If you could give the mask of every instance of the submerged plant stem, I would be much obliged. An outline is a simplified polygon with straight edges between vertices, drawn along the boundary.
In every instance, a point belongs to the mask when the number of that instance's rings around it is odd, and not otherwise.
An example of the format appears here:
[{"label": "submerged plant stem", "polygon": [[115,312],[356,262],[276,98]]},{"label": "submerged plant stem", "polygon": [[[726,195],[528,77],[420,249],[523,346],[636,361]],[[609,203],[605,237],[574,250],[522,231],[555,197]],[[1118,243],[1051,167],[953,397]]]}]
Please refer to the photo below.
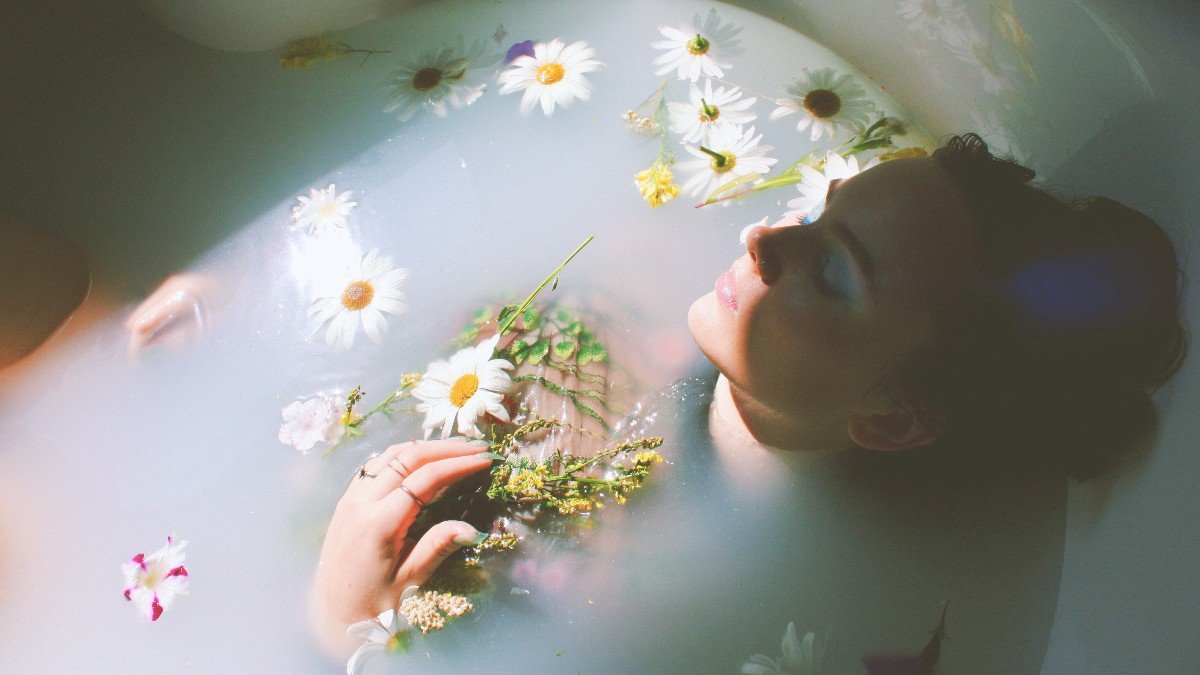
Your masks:
[{"label": "submerged plant stem", "polygon": [[568,263],[592,241],[595,235],[590,235],[553,271],[546,277],[522,303],[498,328],[497,333],[501,336],[511,328],[517,317],[521,316],[536,297],[545,287],[555,280]]}]

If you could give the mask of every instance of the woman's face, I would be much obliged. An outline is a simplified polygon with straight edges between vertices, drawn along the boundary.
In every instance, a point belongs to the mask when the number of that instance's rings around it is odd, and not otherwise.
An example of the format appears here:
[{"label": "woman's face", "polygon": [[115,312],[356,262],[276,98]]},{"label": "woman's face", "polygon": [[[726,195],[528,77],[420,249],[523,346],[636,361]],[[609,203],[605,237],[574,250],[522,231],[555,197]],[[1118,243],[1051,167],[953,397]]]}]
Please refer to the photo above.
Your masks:
[{"label": "woman's face", "polygon": [[700,348],[739,394],[799,423],[810,442],[847,444],[847,423],[852,416],[885,413],[894,407],[875,387],[931,338],[934,309],[957,298],[972,282],[980,260],[980,244],[963,196],[932,158],[915,158],[890,161],[831,186],[824,212],[816,222],[805,226],[790,220],[751,231],[745,254],[717,279],[715,290],[698,299],[689,310],[689,327]]}]

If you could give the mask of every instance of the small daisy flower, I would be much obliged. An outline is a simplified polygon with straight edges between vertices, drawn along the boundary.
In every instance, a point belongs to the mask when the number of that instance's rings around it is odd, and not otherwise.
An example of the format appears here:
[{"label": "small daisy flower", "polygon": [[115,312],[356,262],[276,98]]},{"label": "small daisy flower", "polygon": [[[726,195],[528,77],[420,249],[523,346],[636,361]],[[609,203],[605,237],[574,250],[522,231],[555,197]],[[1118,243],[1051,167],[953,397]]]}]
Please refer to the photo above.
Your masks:
[{"label": "small daisy flower", "polygon": [[772,146],[759,145],[763,135],[754,136],[754,126],[746,130],[736,128],[734,133],[718,135],[712,142],[712,147],[684,145],[686,151],[700,159],[679,163],[679,169],[696,172],[683,186],[683,190],[694,196],[707,195],[721,185],[738,177],[754,173],[767,173],[778,160],[764,156],[770,151]]},{"label": "small daisy flower", "polygon": [[325,323],[329,323],[325,336],[326,343],[341,351],[351,347],[361,321],[364,331],[371,340],[378,343],[387,326],[383,313],[399,315],[406,309],[399,287],[408,274],[407,270],[393,266],[389,258],[380,258],[377,251],[373,248],[362,260],[353,274],[348,275],[341,287],[340,294],[318,298],[307,311],[315,330],[319,330]]},{"label": "small daisy flower", "polygon": [[501,94],[524,90],[520,106],[522,114],[528,114],[540,102],[543,113],[548,116],[552,114],[556,105],[566,108],[577,98],[585,101],[590,99],[591,87],[584,75],[602,68],[604,64],[593,59],[594,51],[583,40],[564,46],[563,40],[555,39],[548,42],[540,42],[533,45],[533,56],[522,54],[514,59],[507,69],[499,73],[498,80],[502,85]]},{"label": "small daisy flower", "polygon": [[[355,623],[347,627],[347,635],[365,640],[352,655],[346,665],[346,675],[357,675],[369,655],[382,651],[392,653],[407,651],[410,644],[412,627],[406,617],[395,609],[388,609],[372,619]],[[420,589],[416,586],[409,586],[402,594],[401,601],[411,597]]]},{"label": "small daisy flower", "polygon": [[343,228],[347,226],[347,217],[358,202],[348,201],[353,191],[347,191],[337,194],[335,184],[331,184],[323,190],[311,188],[308,198],[302,195],[297,197],[299,204],[292,208],[293,229],[307,228],[310,235],[321,236],[329,229],[339,227]]},{"label": "small daisy flower", "polygon": [[781,642],[781,656],[776,660],[762,654],[752,655],[748,661],[742,665],[740,672],[744,675],[823,675],[834,671],[830,662],[831,644],[828,636],[820,637],[811,631],[800,638],[793,622],[789,622]]},{"label": "small daisy flower", "polygon": [[443,118],[448,115],[448,105],[456,109],[469,105],[478,99],[486,88],[487,68],[497,61],[499,57],[485,56],[487,49],[484,41],[478,40],[468,47],[461,42],[454,48],[435,49],[425,53],[414,62],[398,69],[393,73],[389,104],[384,108],[384,112],[398,111],[397,117],[400,122],[409,121],[422,107]]},{"label": "small daisy flower", "polygon": [[500,338],[496,335],[474,347],[468,347],[457,352],[447,361],[432,362],[411,394],[420,401],[415,409],[426,414],[423,424],[427,436],[440,426],[442,437],[448,437],[457,424],[458,433],[475,439],[484,437],[477,425],[488,414],[504,422],[509,421],[509,414],[503,402],[504,397],[514,386],[509,372],[516,366],[506,360],[492,358]]},{"label": "small daisy flower", "polygon": [[690,85],[689,102],[668,102],[671,131],[682,135],[682,143],[708,144],[713,134],[733,134],[736,127],[753,121],[757,116],[747,110],[758,100],[753,97],[741,99],[742,93],[738,87],[712,89],[712,79],[706,79],[703,90],[695,84]]},{"label": "small daisy flower", "polygon": [[651,43],[652,48],[666,51],[654,60],[652,64],[662,66],[655,74],[664,75],[676,69],[679,79],[688,79],[695,83],[701,76],[724,77],[724,68],[730,68],[733,64],[719,60],[723,56],[740,53],[738,36],[743,29],[729,24],[722,26],[716,10],[712,9],[703,21],[697,12],[691,25],[684,24],[677,28],[669,26],[660,26],[659,31],[665,39]]},{"label": "small daisy flower", "polygon": [[835,152],[827,153],[823,172],[803,164],[798,167],[804,179],[797,187],[802,196],[789,201],[787,205],[790,209],[785,216],[802,218],[804,222],[812,222],[819,218],[823,210],[830,183],[836,179],[846,179],[875,166],[880,163],[878,158],[873,158],[860,169],[857,158],[853,156],[846,158]]},{"label": "small daisy flower", "polygon": [[797,128],[799,132],[812,125],[811,140],[817,141],[824,132],[832,138],[840,125],[844,125],[856,131],[864,128],[875,109],[874,103],[865,98],[865,90],[847,73],[836,77],[834,69],[826,68],[811,72],[805,69],[802,76],[787,87],[786,92],[791,98],[778,101],[779,105],[770,115],[770,119],[774,120],[796,112],[802,113]]},{"label": "small daisy flower", "polygon": [[149,621],[156,621],[178,596],[186,592],[189,576],[184,564],[184,555],[182,550],[186,545],[186,541],[179,541],[168,535],[166,546],[150,555],[138,554],[121,566],[125,581],[124,597],[136,606]]},{"label": "small daisy flower", "polygon": [[333,445],[339,441],[345,432],[341,417],[346,403],[339,397],[320,394],[311,398],[292,402],[281,410],[283,421],[278,433],[279,440],[305,454],[319,443]]}]

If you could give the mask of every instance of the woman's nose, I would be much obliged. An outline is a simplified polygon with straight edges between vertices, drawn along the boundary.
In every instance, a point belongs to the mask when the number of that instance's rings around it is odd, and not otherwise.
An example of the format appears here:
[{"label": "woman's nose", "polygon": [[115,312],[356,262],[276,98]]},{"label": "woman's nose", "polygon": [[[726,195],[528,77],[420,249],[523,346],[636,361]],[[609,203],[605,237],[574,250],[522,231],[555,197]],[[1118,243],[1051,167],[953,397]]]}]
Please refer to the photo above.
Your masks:
[{"label": "woman's nose", "polygon": [[789,228],[778,228],[766,226],[753,228],[746,236],[746,248],[755,266],[756,272],[764,284],[771,284],[779,278],[782,272],[782,257],[780,242],[782,231]]}]

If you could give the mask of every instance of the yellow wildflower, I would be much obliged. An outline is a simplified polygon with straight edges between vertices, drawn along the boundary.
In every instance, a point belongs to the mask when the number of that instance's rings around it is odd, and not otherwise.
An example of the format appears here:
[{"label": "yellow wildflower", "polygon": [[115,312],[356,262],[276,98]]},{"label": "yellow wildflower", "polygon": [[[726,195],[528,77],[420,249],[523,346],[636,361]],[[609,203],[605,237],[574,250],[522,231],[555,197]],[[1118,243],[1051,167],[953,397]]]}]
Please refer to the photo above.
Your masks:
[{"label": "yellow wildflower", "polygon": [[914,146],[899,149],[879,155],[879,160],[883,162],[895,159],[918,157],[924,157],[928,156],[928,152],[922,148]]},{"label": "yellow wildflower", "polygon": [[636,184],[643,197],[652,208],[663,205],[679,194],[680,187],[672,182],[673,176],[666,163],[657,159],[650,168],[636,174],[635,179]]},{"label": "yellow wildflower", "polygon": [[305,38],[291,43],[285,49],[280,58],[282,66],[287,69],[299,69],[306,68],[313,62],[319,60],[330,60],[338,58],[345,53],[345,49],[338,45],[331,45],[320,38]]}]

